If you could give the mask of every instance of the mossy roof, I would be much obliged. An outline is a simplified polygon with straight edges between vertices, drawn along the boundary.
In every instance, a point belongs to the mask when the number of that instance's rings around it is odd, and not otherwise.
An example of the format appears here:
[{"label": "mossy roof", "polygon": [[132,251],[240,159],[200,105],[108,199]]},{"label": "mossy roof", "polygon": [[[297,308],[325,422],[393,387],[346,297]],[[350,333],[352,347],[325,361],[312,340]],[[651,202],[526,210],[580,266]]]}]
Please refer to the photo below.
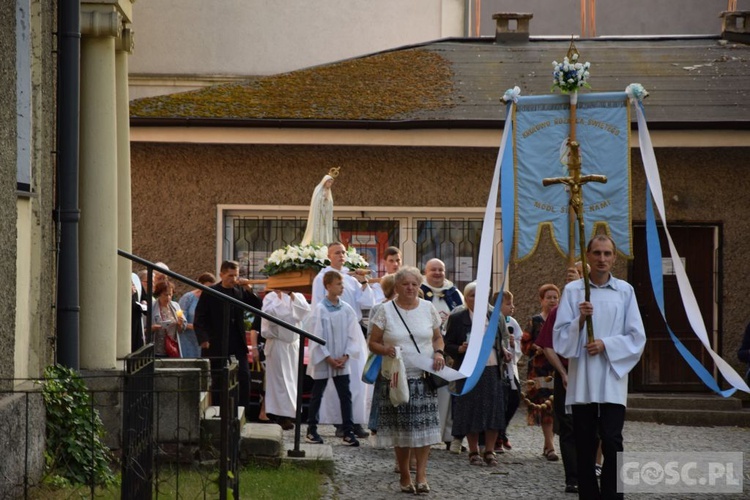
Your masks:
[{"label": "mossy roof", "polygon": [[[235,84],[213,86],[196,91],[135,100],[130,103],[133,123],[155,124],[187,119],[225,124],[229,121],[256,126],[272,120],[280,127],[285,121],[314,126],[322,121],[345,122],[351,125],[385,122],[385,126],[394,126],[395,122],[424,126],[430,122],[435,126],[501,126],[506,109],[501,100],[505,90],[517,85],[525,96],[551,93],[552,61],[565,57],[570,41],[558,39],[533,39],[527,42],[508,44],[496,43],[491,39],[453,39],[439,41],[273,76],[261,77]],[[596,92],[623,91],[629,83],[639,82],[651,93],[645,104],[649,121],[654,126],[696,128],[750,128],[750,45],[725,41],[714,37],[653,38],[576,40],[576,45],[582,60],[591,62],[591,87]]]},{"label": "mossy roof", "polygon": [[452,93],[452,75],[450,62],[439,54],[425,49],[413,49],[386,53],[278,75],[258,78],[241,83],[218,85],[194,91],[134,100],[130,105],[131,116],[143,118],[202,118],[247,119],[392,120],[426,110],[449,106]]}]

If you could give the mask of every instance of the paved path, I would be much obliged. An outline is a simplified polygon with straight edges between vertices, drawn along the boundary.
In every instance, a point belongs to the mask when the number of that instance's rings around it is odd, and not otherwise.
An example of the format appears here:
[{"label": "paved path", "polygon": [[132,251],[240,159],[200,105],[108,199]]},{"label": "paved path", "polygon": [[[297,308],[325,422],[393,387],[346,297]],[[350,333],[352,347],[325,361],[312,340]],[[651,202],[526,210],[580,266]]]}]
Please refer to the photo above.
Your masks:
[{"label": "paved path", "polygon": [[[542,455],[543,438],[541,428],[526,426],[522,407],[513,420],[508,433],[514,450],[498,456],[500,464],[496,468],[469,466],[467,453],[452,454],[437,446],[432,450],[428,467],[428,480],[433,492],[421,496],[433,499],[460,499],[465,500],[485,498],[526,499],[576,499],[577,495],[564,493],[564,477],[562,461],[548,462]],[[626,422],[624,433],[626,451],[677,451],[682,452],[737,451],[744,452],[744,494],[719,496],[715,495],[699,495],[633,494],[625,498],[648,500],[674,498],[692,499],[715,498],[750,498],[750,428],[724,427],[695,427],[671,426],[639,422]],[[332,445],[335,465],[335,475],[324,487],[324,499],[365,499],[369,500],[407,498],[399,489],[398,474],[394,473],[395,458],[392,450],[374,449],[365,438],[358,449],[343,445],[340,438],[335,438],[333,426],[321,426],[319,430],[326,443]],[[285,440],[293,438],[292,432],[285,432]]]}]

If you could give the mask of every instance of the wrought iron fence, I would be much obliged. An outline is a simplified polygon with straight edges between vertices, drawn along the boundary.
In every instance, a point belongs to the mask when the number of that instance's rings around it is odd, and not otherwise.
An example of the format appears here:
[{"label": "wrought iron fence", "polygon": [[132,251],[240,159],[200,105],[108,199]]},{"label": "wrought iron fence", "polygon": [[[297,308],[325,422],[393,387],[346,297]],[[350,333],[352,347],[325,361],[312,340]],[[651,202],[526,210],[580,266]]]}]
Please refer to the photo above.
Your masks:
[{"label": "wrought iron fence", "polygon": [[123,444],[121,463],[122,479],[122,498],[127,499],[133,498],[146,499],[152,498],[152,489],[154,458],[154,430],[153,426],[154,404],[154,370],[153,344],[148,344],[127,357],[123,385],[123,430],[122,434]]},{"label": "wrought iron fence", "polygon": [[[45,407],[41,390],[52,379],[5,380],[14,390],[0,393],[0,444],[5,452],[0,459],[0,498],[111,498],[117,496],[124,499],[175,498],[240,498],[239,480],[241,464],[239,460],[241,419],[236,411],[227,411],[227,433],[205,433],[201,422],[208,383],[185,383],[185,372],[197,371],[190,367],[168,367],[169,360],[154,360],[152,343],[125,358],[125,370],[110,375],[78,373],[88,396],[86,404],[75,398],[68,405],[81,407],[76,415],[87,415],[86,433],[77,433],[75,447],[82,456],[93,456],[96,441],[114,444],[108,466],[113,478],[120,472],[119,480],[107,485],[92,474],[77,481],[73,479],[76,465],[56,458],[56,450],[45,446]],[[225,378],[228,404],[233,409],[239,394],[236,365],[232,365],[212,376]],[[204,363],[199,378],[209,375],[208,360],[173,360],[178,363]],[[105,433],[99,436],[93,423],[104,421]],[[121,402],[108,407],[102,401]]]},{"label": "wrought iron fence", "polygon": [[[212,390],[220,401],[219,458],[218,495],[222,500],[227,497],[227,493],[231,491],[235,499],[239,498],[239,478],[240,418],[235,409],[238,402],[246,398],[240,398],[237,363],[227,364],[229,353],[228,347],[231,307],[236,307],[250,313],[259,315],[292,331],[307,339],[323,344],[325,341],[281,320],[225,294],[205,286],[167,269],[159,267],[159,272],[216,297],[222,300],[225,330],[220,336],[222,357],[211,359],[212,370],[211,375],[215,381],[212,385]],[[120,250],[119,255],[145,266],[149,272],[147,293],[151,294],[152,274],[156,267],[154,263]],[[177,394],[177,446],[176,453],[179,458],[182,441],[180,423],[180,383],[178,380],[176,390]],[[141,358],[146,355],[148,351],[137,351],[132,357],[134,370],[139,366],[143,367],[148,363]],[[123,435],[133,432],[140,432],[146,437],[149,431],[140,428],[144,421],[133,423],[134,428],[123,428]],[[141,410],[141,404],[147,404],[147,396],[142,399],[136,398],[129,400],[128,404],[133,404],[132,412],[136,414]],[[162,415],[157,392],[157,402],[153,412],[161,421]],[[127,465],[132,471],[148,467],[149,457],[145,456],[143,465],[137,467]],[[161,483],[158,469],[154,475],[153,481],[157,486]],[[142,440],[135,453],[128,451],[130,457],[142,452]],[[161,435],[157,421],[156,434],[156,441],[160,439]],[[178,483],[180,472],[178,467],[173,475]],[[167,448],[152,451],[152,459],[156,451],[165,452]],[[150,475],[142,474],[140,479],[144,481]],[[146,329],[150,331],[150,317]],[[130,412],[132,408],[126,408],[125,412]],[[150,353],[153,363],[153,349]],[[300,378],[305,375],[300,371]],[[200,442],[204,442],[203,435]]]}]

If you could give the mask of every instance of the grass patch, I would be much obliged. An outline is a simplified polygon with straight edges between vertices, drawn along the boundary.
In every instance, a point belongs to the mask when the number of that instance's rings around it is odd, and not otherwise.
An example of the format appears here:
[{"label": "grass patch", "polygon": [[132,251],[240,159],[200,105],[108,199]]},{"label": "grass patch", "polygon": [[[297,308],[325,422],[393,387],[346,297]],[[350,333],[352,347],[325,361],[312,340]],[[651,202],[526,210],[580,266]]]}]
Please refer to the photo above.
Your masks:
[{"label": "grass patch", "polygon": [[308,500],[316,500],[321,498],[321,486],[326,477],[324,473],[313,468],[298,468],[288,464],[283,464],[278,468],[258,466],[249,466],[242,470],[240,484],[241,497],[256,500],[285,500],[289,499]]},{"label": "grass patch", "polygon": [[[309,467],[301,469],[287,463],[278,467],[251,465],[244,467],[240,470],[240,499],[250,498],[254,500],[317,500],[321,498],[321,486],[326,477],[321,470]],[[153,497],[193,499],[219,498],[218,471],[189,468],[179,469],[163,466],[158,471]],[[28,498],[34,500],[59,500],[77,498],[91,498],[110,500],[117,500],[121,498],[119,485],[112,485],[108,487],[97,487],[92,497],[90,488],[85,486],[73,487],[56,487],[52,485],[43,485],[29,489]],[[233,498],[230,491],[227,498]]]}]

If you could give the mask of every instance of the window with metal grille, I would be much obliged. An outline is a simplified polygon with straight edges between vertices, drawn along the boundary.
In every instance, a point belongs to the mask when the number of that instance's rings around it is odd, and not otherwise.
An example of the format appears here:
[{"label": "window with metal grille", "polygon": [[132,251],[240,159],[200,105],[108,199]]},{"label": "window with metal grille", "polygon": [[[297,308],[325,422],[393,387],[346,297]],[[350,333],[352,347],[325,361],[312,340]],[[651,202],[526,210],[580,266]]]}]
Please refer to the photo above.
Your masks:
[{"label": "window with metal grille", "polygon": [[[446,265],[446,277],[460,289],[475,278],[482,226],[482,214],[477,210],[417,210],[373,210],[341,209],[337,207],[334,217],[334,235],[342,242],[357,249],[368,261],[376,274],[381,276],[384,271],[382,265],[383,253],[388,246],[396,246],[402,250],[404,263],[423,270],[426,262],[433,258],[440,258]],[[222,211],[224,233],[219,241],[223,243],[219,253],[223,259],[237,260],[241,264],[240,276],[257,279],[266,277],[260,272],[269,254],[279,248],[300,243],[305,230],[307,211],[304,207],[289,207],[273,210],[263,207],[228,207]],[[498,285],[502,273],[495,271],[494,286]],[[497,237],[500,230],[497,221],[495,231]]]}]

